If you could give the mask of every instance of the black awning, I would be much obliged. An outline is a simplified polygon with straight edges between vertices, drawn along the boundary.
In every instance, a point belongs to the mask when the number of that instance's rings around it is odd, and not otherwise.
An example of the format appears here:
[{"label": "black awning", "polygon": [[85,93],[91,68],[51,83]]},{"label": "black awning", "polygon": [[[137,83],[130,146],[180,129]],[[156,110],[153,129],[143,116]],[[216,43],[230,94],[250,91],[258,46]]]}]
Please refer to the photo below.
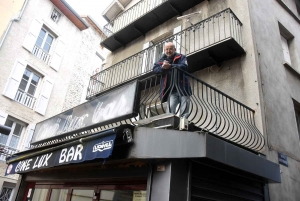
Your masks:
[{"label": "black awning", "polygon": [[74,163],[81,163],[85,161],[93,160],[99,158],[105,159],[109,157],[112,153],[116,138],[117,134],[114,128],[103,133],[97,138],[88,141],[86,140],[77,140],[76,143],[73,143],[68,146],[60,147],[57,149],[49,149],[50,151],[42,153],[38,155],[28,154],[21,155],[10,159],[8,162],[8,166],[6,170],[5,175],[23,173],[41,169],[46,168],[63,165]]}]

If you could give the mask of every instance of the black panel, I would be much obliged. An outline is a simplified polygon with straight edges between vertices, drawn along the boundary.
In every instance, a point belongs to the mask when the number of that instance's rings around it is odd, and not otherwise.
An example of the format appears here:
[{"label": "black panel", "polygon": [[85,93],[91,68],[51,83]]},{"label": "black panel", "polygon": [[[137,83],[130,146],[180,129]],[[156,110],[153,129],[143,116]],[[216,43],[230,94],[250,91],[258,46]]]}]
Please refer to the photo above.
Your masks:
[{"label": "black panel", "polygon": [[264,184],[263,182],[253,178],[248,174],[238,174],[234,169],[226,168],[223,169],[221,166],[208,165],[204,163],[199,163],[195,161],[192,164],[191,192],[191,201],[206,200],[231,201],[264,201]]},{"label": "black panel", "polygon": [[187,55],[187,59],[189,66],[189,72],[191,73],[202,69],[213,65],[221,65],[222,62],[228,60],[235,58],[244,54],[245,53],[243,48],[232,38],[214,45],[205,49],[198,51],[198,52]]},{"label": "black panel", "polygon": [[144,15],[139,18],[130,24],[106,39],[100,44],[105,47],[111,51],[114,51],[123,46],[124,46],[132,41],[145,34],[154,28],[165,22],[173,17],[174,17],[191,8],[205,0],[168,0]]}]

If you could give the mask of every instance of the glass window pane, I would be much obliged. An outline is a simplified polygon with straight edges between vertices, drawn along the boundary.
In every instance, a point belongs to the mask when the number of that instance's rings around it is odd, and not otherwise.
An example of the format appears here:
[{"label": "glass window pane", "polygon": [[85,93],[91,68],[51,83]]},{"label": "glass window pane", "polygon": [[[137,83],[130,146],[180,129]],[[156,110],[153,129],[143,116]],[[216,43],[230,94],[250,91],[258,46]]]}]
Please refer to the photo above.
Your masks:
[{"label": "glass window pane", "polygon": [[25,71],[23,75],[23,79],[28,80],[32,72],[27,69],[25,69]]},{"label": "glass window pane", "polygon": [[36,90],[36,86],[35,86],[31,84],[30,85],[28,89],[28,94],[29,94],[33,96],[34,96],[35,90]]},{"label": "glass window pane", "polygon": [[8,146],[16,149],[18,145],[20,137],[15,135],[12,135],[12,137],[10,141]]},{"label": "glass window pane", "polygon": [[46,31],[43,29],[42,28],[39,34],[39,36],[41,39],[45,39],[44,38],[46,34]]},{"label": "glass window pane", "polygon": [[37,46],[41,47],[42,45],[43,39],[39,37],[38,36],[36,43]]},{"label": "glass window pane", "polygon": [[0,134],[0,144],[6,145],[8,139],[8,135],[2,134]]},{"label": "glass window pane", "polygon": [[23,90],[24,92],[25,90],[27,85],[27,81],[23,79],[22,79],[20,83],[19,89]]},{"label": "glass window pane", "polygon": [[71,201],[92,201],[93,199],[94,190],[82,190],[76,189],[72,191],[72,194]]},{"label": "glass window pane", "polygon": [[9,119],[6,119],[5,126],[12,127],[13,123],[13,121]]},{"label": "glass window pane", "polygon": [[19,124],[17,122],[13,132],[14,135],[20,136],[20,135],[22,131],[23,126],[22,126]]},{"label": "glass window pane", "polygon": [[32,201],[46,201],[47,193],[48,193],[48,189],[35,189],[34,192],[33,196]]},{"label": "glass window pane", "polygon": [[37,85],[40,78],[40,77],[35,74],[34,74],[31,82],[32,84]]},{"label": "glass window pane", "polygon": [[45,52],[49,52],[50,49],[50,45],[47,43],[45,43],[43,49]]},{"label": "glass window pane", "polygon": [[51,45],[53,40],[53,37],[50,35],[49,34],[46,40],[47,43]]},{"label": "glass window pane", "polygon": [[50,200],[51,201],[66,201],[67,197],[68,189],[52,189]]},{"label": "glass window pane", "polygon": [[146,201],[146,191],[140,191],[122,190],[101,190],[100,195],[100,201],[136,201],[134,200],[142,201]]}]

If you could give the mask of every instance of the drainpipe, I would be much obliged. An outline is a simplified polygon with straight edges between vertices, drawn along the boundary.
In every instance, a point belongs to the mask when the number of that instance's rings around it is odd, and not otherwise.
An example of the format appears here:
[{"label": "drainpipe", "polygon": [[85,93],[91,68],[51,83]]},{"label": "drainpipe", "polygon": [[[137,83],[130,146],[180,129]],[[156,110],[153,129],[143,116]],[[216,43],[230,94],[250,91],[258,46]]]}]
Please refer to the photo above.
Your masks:
[{"label": "drainpipe", "polygon": [[12,18],[9,23],[8,27],[5,32],[3,37],[0,43],[0,50],[5,40],[12,25],[14,21],[19,21],[21,18],[27,5],[29,1],[30,0],[25,0],[25,3],[24,3],[21,11],[20,12],[19,16],[16,18]]}]

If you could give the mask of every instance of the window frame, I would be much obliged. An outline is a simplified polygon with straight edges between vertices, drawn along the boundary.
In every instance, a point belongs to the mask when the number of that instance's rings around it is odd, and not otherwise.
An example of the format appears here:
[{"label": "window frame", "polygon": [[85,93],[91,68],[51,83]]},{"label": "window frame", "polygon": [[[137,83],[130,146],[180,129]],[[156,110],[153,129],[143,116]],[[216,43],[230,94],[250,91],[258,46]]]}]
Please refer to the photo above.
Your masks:
[{"label": "window frame", "polygon": [[[59,11],[60,10],[54,7],[52,10],[52,12],[50,14],[50,18],[53,22],[57,24],[60,20],[62,16],[62,13]],[[52,17],[54,12],[56,12],[58,15],[57,19],[53,19]]]},{"label": "window frame", "polygon": [[[17,150],[18,150],[18,149],[21,139],[25,132],[26,128],[26,124],[10,116],[7,116],[7,119],[6,117],[5,124],[7,120],[13,121],[12,128],[11,126],[11,131],[8,136],[6,143],[4,145],[1,141],[0,144],[2,146],[3,146]],[[14,134],[14,133],[16,126],[16,124],[20,124],[18,125],[22,126],[20,131],[19,140],[17,146],[15,147],[10,146],[12,137],[17,135]]]}]

